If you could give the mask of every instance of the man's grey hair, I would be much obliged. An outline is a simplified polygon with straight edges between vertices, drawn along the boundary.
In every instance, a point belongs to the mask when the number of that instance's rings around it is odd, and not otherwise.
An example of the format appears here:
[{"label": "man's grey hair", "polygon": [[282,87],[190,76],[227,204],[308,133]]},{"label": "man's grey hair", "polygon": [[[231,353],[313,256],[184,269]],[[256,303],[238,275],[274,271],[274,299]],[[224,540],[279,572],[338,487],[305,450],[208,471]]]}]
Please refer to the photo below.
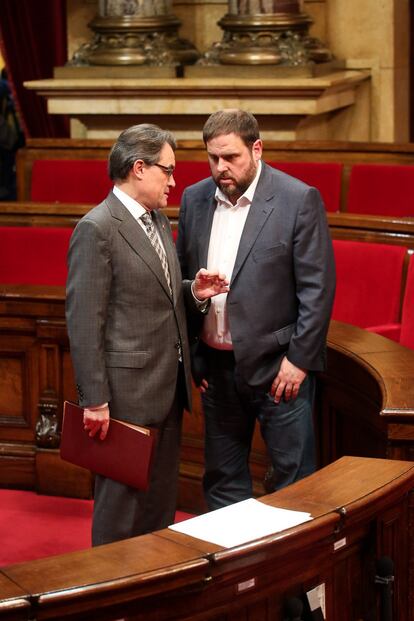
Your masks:
[{"label": "man's grey hair", "polygon": [[126,179],[136,160],[143,160],[146,164],[151,165],[158,163],[161,150],[165,144],[169,144],[174,152],[176,149],[176,142],[174,137],[168,130],[164,130],[153,124],[141,124],[132,126],[121,133],[112,148],[109,155],[108,162],[108,172],[109,176],[112,181],[122,181]]},{"label": "man's grey hair", "polygon": [[222,135],[226,135],[233,133],[239,136],[248,147],[252,146],[256,140],[260,139],[260,134],[257,119],[249,112],[238,109],[223,109],[210,115],[205,124],[203,130],[203,139],[205,144],[215,137]]}]

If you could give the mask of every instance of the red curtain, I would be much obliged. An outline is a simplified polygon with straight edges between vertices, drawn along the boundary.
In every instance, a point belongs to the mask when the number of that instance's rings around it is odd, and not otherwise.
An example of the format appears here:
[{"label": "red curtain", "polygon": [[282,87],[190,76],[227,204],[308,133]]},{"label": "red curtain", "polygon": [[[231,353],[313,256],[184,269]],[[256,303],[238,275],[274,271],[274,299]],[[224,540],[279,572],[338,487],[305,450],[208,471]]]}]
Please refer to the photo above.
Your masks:
[{"label": "red curtain", "polygon": [[0,0],[0,43],[15,101],[25,133],[27,137],[61,137],[68,136],[68,119],[59,115],[48,115],[45,99],[22,86],[24,81],[44,79],[53,77],[53,67],[66,64],[67,56],[66,31],[66,0]]}]

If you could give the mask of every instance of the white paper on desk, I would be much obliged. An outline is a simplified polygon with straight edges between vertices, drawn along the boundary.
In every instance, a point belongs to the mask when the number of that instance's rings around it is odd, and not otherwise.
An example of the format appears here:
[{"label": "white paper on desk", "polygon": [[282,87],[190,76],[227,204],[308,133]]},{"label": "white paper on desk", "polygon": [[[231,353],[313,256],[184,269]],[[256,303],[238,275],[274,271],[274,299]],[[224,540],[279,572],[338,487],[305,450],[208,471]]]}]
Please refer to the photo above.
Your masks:
[{"label": "white paper on desk", "polygon": [[243,544],[284,530],[313,519],[308,513],[272,507],[254,499],[248,499],[234,504],[170,526],[170,529],[228,548]]}]

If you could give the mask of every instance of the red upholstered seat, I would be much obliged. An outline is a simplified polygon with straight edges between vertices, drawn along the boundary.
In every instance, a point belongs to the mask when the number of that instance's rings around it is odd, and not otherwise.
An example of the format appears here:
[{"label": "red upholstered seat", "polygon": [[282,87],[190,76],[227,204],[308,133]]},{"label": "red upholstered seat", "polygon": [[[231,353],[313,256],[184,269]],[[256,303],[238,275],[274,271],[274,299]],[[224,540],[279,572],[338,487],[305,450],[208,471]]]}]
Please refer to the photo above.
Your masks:
[{"label": "red upholstered seat", "polygon": [[0,283],[5,284],[65,285],[67,275],[66,258],[71,234],[73,229],[69,228],[37,227],[0,227]]},{"label": "red upholstered seat", "polygon": [[[323,198],[327,211],[338,211],[340,207],[341,185],[341,180],[343,165],[339,163],[293,162],[269,162],[270,165],[298,178],[306,183],[319,189]],[[211,174],[208,161],[181,161],[177,160],[174,178],[177,185],[170,191],[169,204],[172,206],[180,204],[183,191],[188,186],[210,176]]]},{"label": "red upholstered seat", "polygon": [[408,270],[403,304],[401,326],[400,343],[405,346],[414,349],[414,256],[411,257]]},{"label": "red upholstered seat", "polygon": [[396,216],[414,216],[414,166],[406,165],[371,164],[356,164],[351,169],[347,207],[347,212],[373,215]]},{"label": "red upholstered seat", "polygon": [[288,174],[297,178],[311,186],[316,187],[320,192],[325,205],[326,211],[331,212],[339,211],[340,207],[341,189],[341,184],[343,164],[339,163],[325,162],[269,162],[270,165]]},{"label": "red upholstered seat", "polygon": [[391,339],[409,348],[414,349],[414,260],[411,256],[408,269],[403,301],[401,322],[393,324],[375,326],[367,329],[371,331]]},{"label": "red upholstered seat", "polygon": [[333,240],[337,274],[337,285],[332,318],[364,328],[381,325],[396,324],[399,320],[400,301],[403,265],[407,249],[403,247],[383,244],[342,240]]},{"label": "red upholstered seat", "polygon": [[[32,201],[97,204],[103,200],[113,185],[108,176],[106,160],[72,160],[61,159],[57,160],[37,160],[33,163],[31,187],[31,197]],[[176,186],[170,190],[169,205],[175,206],[180,204],[183,191],[188,186],[210,176],[210,169],[207,161],[177,161],[174,177]]]},{"label": "red upholstered seat", "polygon": [[56,160],[37,160],[33,162],[31,185],[31,200],[42,202],[54,202],[88,204],[98,204],[104,199],[113,185],[108,176],[106,160],[73,160],[60,159]]},{"label": "red upholstered seat", "polygon": [[170,190],[168,204],[171,206],[175,206],[180,205],[183,191],[186,187],[210,176],[211,176],[210,168],[207,161],[181,161],[177,160],[174,176],[176,186]]}]

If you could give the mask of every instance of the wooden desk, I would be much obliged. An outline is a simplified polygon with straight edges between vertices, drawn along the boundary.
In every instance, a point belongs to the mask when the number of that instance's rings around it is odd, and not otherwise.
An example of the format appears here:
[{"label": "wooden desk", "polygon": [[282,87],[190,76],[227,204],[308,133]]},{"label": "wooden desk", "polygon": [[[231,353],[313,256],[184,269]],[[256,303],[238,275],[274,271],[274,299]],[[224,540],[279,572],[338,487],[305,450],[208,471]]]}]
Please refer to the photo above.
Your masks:
[{"label": "wooden desk", "polygon": [[378,618],[378,590],[374,583],[376,558],[389,555],[395,563],[394,620],[410,621],[414,620],[413,591],[413,547],[410,528],[413,511],[414,463],[376,459],[344,457],[306,479],[262,499],[268,505],[312,512],[314,520],[291,529],[230,549],[222,548],[167,529],[145,536],[93,549],[6,567],[2,571],[3,579],[10,580],[31,598],[31,619],[64,621],[85,619],[112,620],[132,613],[137,621],[241,621],[283,621],[286,597],[302,597],[305,592],[319,585],[324,584],[327,621],[353,621]]},{"label": "wooden desk", "polygon": [[393,459],[414,460],[414,375],[412,365],[414,351],[399,345],[391,340],[340,322],[332,321],[328,335],[328,361],[326,373],[320,374],[318,382],[317,417],[318,423],[320,464],[324,465],[333,461],[342,455],[360,455]]},{"label": "wooden desk", "polygon": [[22,589],[0,571],[0,621],[21,621],[29,619],[30,605],[30,594]]}]

